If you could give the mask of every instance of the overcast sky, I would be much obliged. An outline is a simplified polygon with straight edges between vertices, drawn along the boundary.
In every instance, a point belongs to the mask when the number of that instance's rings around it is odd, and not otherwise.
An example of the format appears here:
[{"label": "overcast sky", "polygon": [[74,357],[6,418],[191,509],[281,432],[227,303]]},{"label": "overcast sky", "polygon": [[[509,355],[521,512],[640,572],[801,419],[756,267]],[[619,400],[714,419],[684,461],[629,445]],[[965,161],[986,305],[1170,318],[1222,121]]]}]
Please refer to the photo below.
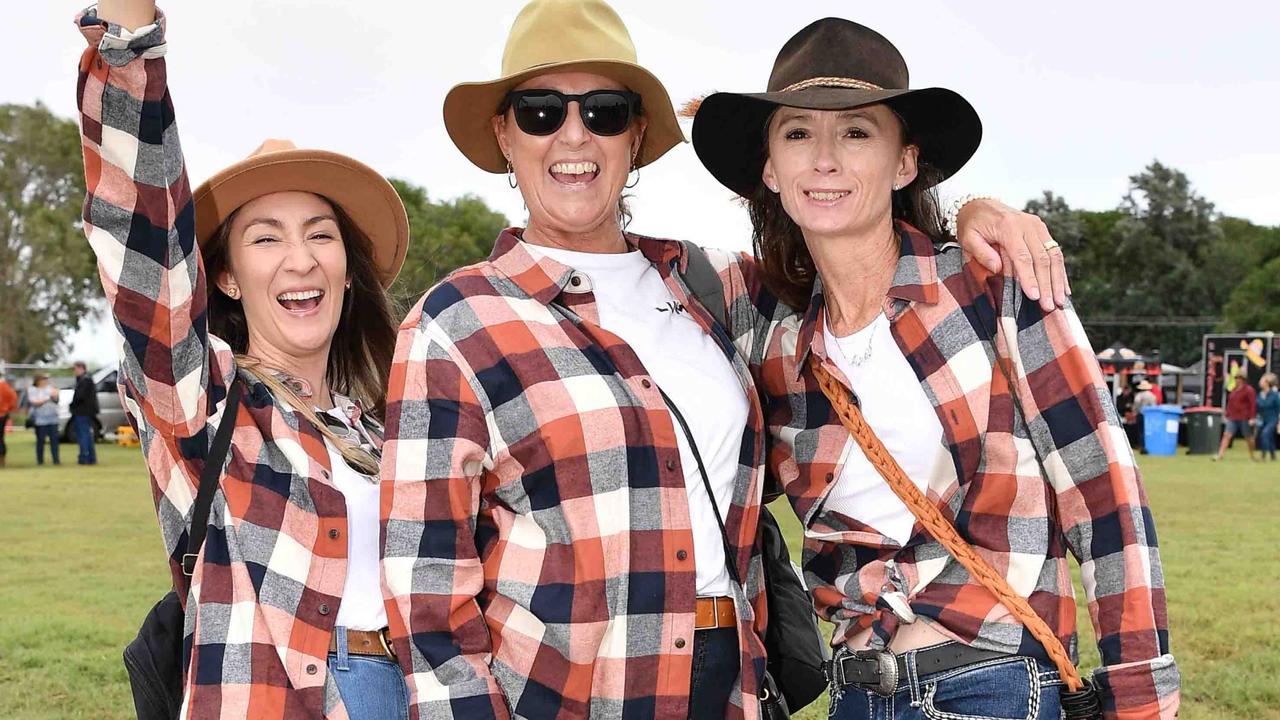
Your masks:
[{"label": "overcast sky", "polygon": [[[615,0],[638,48],[640,62],[663,80],[676,104],[710,91],[763,91],[777,50],[794,32],[819,17],[838,13],[876,29],[896,44],[908,61],[913,87],[942,86],[960,92],[976,107],[984,122],[984,142],[973,160],[941,188],[944,198],[968,193],[993,194],[1016,206],[1050,188],[1076,208],[1115,208],[1133,175],[1155,158],[1182,171],[1220,211],[1270,225],[1280,224],[1280,5],[1274,2],[957,2],[803,3],[771,1]],[[502,0],[441,3],[400,0],[227,0],[205,3],[177,0],[162,6],[170,17],[169,77],[193,185],[273,137],[350,154],[389,174],[423,185],[434,199],[474,193],[518,223],[524,218],[520,197],[504,180],[473,167],[450,143],[441,118],[442,97],[454,83],[496,78],[507,31],[523,2]],[[704,170],[687,144],[644,170],[633,203],[635,231],[742,249],[749,247],[745,214]],[[71,23],[77,3],[5,0],[17,17],[8,36],[10,63],[0,82],[0,103],[41,101],[63,116],[74,117],[75,64],[83,42]],[[105,362],[115,352],[96,333],[80,333],[73,355]]]}]

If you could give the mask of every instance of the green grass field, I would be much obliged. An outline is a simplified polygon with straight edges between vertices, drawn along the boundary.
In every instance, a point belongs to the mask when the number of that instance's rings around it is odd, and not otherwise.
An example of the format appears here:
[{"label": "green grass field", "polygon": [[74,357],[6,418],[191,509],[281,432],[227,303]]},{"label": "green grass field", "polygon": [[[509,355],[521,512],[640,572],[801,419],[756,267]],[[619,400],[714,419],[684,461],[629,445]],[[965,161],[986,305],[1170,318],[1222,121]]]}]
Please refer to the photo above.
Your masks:
[{"label": "green grass field", "polygon": [[[166,591],[168,582],[146,476],[138,449],[99,445],[100,466],[85,468],[75,466],[75,446],[63,446],[63,467],[35,467],[32,434],[20,431],[11,436],[7,468],[0,471],[0,657],[0,716],[8,719],[132,718],[132,703],[119,655],[149,608]],[[1239,718],[1280,720],[1280,522],[1280,466],[1249,463],[1242,447],[1218,465],[1203,457],[1143,458],[1148,493],[1158,522],[1169,595],[1173,649],[1183,673],[1183,719],[1196,720]],[[788,509],[774,508],[794,539],[798,528]],[[824,709],[815,705],[798,716],[809,720],[826,717]],[[1096,652],[1085,656],[1085,666],[1096,665]],[[1080,616],[1087,637],[1090,625],[1084,614]]]}]

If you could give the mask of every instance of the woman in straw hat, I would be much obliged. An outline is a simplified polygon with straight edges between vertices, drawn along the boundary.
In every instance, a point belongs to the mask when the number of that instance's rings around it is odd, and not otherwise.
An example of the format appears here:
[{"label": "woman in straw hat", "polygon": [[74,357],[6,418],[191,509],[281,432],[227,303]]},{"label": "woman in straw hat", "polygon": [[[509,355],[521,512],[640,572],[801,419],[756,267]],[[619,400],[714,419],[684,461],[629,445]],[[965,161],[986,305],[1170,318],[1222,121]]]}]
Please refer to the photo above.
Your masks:
[{"label": "woman in straw hat", "polygon": [[[965,261],[939,220],[933,187],[961,167],[978,147],[981,123],[964,98],[944,88],[908,89],[906,62],[888,40],[855,22],[828,17],[801,30],[781,48],[765,94],[714,94],[702,102],[692,131],[695,149],[712,175],[748,201],[763,277],[780,297],[806,313],[782,322],[759,366],[777,473],[806,529],[805,574],[819,613],[834,624],[833,718],[1058,717],[1060,676],[1048,661],[1054,647],[1075,647],[1075,607],[1066,551],[1079,558],[1104,665],[1095,675],[1105,718],[1174,718],[1180,677],[1168,647],[1166,608],[1155,533],[1138,472],[1092,350],[1071,305],[1048,311],[1024,299],[1017,279]],[[1029,604],[1027,625],[1048,624],[1041,642],[937,540],[945,526],[925,531],[917,518],[929,514],[899,499],[922,494],[998,574]],[[858,435],[856,440],[821,399],[827,394]],[[869,430],[900,468],[897,473],[865,433]]]},{"label": "woman in straw hat", "polygon": [[[371,168],[342,155],[268,141],[248,158],[214,175],[191,194],[166,85],[164,22],[151,0],[105,0],[76,19],[89,44],[80,63],[79,101],[88,195],[83,219],[112,312],[121,335],[121,388],[143,445],[175,587],[185,607],[188,656],[181,715],[204,718],[402,718],[408,715],[403,677],[386,643],[386,615],[380,583],[377,473],[386,380],[396,335],[385,292],[401,266],[409,240],[406,213],[392,186]],[[183,568],[193,501],[216,428],[234,422],[228,461],[212,500],[206,537],[196,561]],[[234,395],[239,411],[223,412]]]},{"label": "woman in straw hat", "polygon": [[[500,80],[457,85],[444,100],[445,125],[456,146],[481,169],[506,174],[529,208],[528,226],[502,232],[488,261],[457,271],[426,294],[402,325],[390,386],[384,487],[384,575],[397,610],[391,619],[393,642],[408,677],[411,703],[421,717],[756,717],[764,661],[761,565],[756,541],[765,455],[763,416],[748,361],[680,278],[689,259],[684,244],[624,233],[621,195],[630,171],[655,161],[683,139],[667,93],[655,77],[637,64],[628,32],[610,6],[597,0],[534,0],[520,12],[509,35]],[[745,317],[777,302],[752,295],[760,286],[747,257],[713,253],[731,310]]]}]

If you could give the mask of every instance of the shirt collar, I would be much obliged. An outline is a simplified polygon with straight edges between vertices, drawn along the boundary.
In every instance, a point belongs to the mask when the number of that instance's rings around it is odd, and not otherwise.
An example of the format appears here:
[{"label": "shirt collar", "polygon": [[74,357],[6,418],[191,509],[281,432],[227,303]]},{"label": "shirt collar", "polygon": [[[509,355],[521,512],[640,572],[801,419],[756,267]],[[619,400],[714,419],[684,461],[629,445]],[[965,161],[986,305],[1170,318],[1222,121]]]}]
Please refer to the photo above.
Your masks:
[{"label": "shirt collar", "polygon": [[[522,228],[513,227],[500,232],[489,260],[493,268],[508,278],[530,297],[545,305],[555,301],[577,271],[545,255],[536,255],[528,250],[521,241]],[[687,262],[684,245],[678,242],[625,233],[624,238],[630,248],[637,249],[655,266],[684,272]]]},{"label": "shirt collar", "polygon": [[[903,221],[895,221],[894,226],[900,242],[899,258],[891,285],[887,293],[887,299],[899,300],[905,303],[917,302],[931,305],[937,303],[940,293],[936,260],[937,247],[927,235]],[[797,350],[798,355],[795,371],[798,379],[812,350],[821,359],[825,359],[826,351],[821,331],[825,322],[825,299],[821,278],[816,276],[811,299],[799,331]],[[896,313],[885,312],[891,320],[896,317]]]}]

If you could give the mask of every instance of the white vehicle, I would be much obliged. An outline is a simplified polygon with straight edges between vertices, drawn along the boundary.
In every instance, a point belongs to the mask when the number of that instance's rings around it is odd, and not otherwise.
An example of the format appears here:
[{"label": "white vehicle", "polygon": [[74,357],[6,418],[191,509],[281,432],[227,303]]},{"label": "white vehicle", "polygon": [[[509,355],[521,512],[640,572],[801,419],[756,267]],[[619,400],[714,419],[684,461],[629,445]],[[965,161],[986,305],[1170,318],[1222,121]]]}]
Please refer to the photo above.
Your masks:
[{"label": "white vehicle", "polygon": [[[117,389],[117,375],[118,369],[116,365],[109,365],[92,374],[97,394],[99,413],[93,425],[95,437],[99,441],[103,440],[104,431],[114,433],[117,427],[128,423]],[[62,429],[61,442],[76,442],[71,420],[70,405],[74,392],[73,388],[66,388],[59,393],[59,423]]]}]

